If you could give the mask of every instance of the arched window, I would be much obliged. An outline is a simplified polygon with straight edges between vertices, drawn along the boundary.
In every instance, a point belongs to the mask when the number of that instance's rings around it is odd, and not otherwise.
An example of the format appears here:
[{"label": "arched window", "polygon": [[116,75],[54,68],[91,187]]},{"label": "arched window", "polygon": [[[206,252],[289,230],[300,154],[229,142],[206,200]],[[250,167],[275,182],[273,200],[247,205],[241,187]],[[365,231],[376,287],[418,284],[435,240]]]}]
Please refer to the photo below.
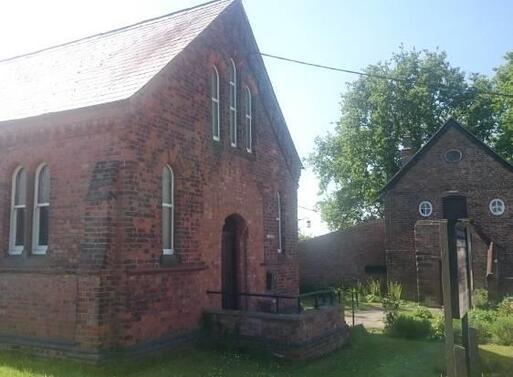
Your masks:
[{"label": "arched window", "polygon": [[244,101],[245,123],[245,136],[246,148],[247,152],[252,153],[252,102],[251,93],[248,87],[245,87],[244,94]]},{"label": "arched window", "polygon": [[231,146],[236,147],[237,145],[237,102],[236,75],[237,77],[236,67],[233,59],[229,59],[231,63],[230,66],[229,97],[230,115],[229,122],[230,120],[230,142]]},{"label": "arched window", "polygon": [[219,97],[219,75],[217,70],[215,66],[211,69],[211,106],[212,128],[212,134],[214,140],[219,141],[220,139],[220,115],[219,102],[220,104]]},{"label": "arched window", "polygon": [[277,192],[276,195],[277,215],[276,219],[277,223],[277,227],[278,245],[277,252],[282,254],[283,250],[283,244],[282,240],[283,236],[282,227],[282,208],[281,197],[279,192]]},{"label": "arched window", "polygon": [[9,241],[9,254],[18,255],[22,253],[25,243],[25,220],[26,198],[26,175],[24,167],[19,167],[14,170],[12,180],[11,203],[10,230]]},{"label": "arched window", "polygon": [[48,167],[46,164],[41,164],[36,171],[34,194],[34,206],[32,246],[32,254],[45,254],[48,247],[49,223],[50,195],[50,175]]},{"label": "arched window", "polygon": [[162,230],[163,254],[168,255],[174,255],[174,174],[172,168],[167,165],[163,168],[162,183]]}]

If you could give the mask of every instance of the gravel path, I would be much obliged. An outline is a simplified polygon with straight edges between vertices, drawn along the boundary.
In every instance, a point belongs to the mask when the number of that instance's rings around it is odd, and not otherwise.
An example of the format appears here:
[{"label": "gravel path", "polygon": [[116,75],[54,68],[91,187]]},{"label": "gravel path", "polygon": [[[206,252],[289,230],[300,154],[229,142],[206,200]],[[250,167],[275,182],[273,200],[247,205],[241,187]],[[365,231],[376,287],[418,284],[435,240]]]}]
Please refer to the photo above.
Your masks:
[{"label": "gravel path", "polygon": [[[359,325],[362,324],[365,328],[370,329],[383,329],[384,327],[383,316],[384,318],[384,313],[382,309],[369,309],[371,310],[359,311],[355,311],[355,325]],[[346,317],[346,322],[352,327],[352,314],[350,310],[348,312],[347,309],[345,313]]]}]

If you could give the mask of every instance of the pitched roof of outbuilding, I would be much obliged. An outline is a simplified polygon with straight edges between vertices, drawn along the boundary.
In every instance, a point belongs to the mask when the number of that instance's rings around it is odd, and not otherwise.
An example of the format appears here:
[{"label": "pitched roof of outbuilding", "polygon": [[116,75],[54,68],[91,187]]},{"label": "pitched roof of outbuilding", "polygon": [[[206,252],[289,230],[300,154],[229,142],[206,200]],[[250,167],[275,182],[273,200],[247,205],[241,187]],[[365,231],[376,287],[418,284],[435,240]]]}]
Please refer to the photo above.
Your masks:
[{"label": "pitched roof of outbuilding", "polygon": [[218,0],[129,26],[32,53],[0,61],[0,121],[13,120],[112,102],[129,98],[145,85],[192,41],[218,16],[231,4],[234,0]]},{"label": "pitched roof of outbuilding", "polygon": [[512,165],[498,154],[486,144],[478,138],[456,121],[453,119],[449,119],[428,141],[425,145],[418,150],[407,162],[388,182],[381,190],[380,195],[384,194],[394,186],[400,179],[404,175],[408,172],[410,168],[416,164],[427,152],[435,143],[438,140],[451,128],[455,129],[460,132],[476,145],[484,150],[491,157],[513,173],[513,165]]}]

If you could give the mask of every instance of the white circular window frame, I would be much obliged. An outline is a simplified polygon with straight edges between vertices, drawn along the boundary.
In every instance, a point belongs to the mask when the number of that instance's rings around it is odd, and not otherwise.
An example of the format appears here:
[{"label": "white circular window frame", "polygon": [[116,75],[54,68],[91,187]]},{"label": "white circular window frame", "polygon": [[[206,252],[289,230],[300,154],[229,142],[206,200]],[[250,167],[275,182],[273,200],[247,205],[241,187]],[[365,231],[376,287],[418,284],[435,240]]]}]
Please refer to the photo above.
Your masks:
[{"label": "white circular window frame", "polygon": [[[491,213],[495,216],[500,216],[504,214],[506,208],[505,204],[503,200],[498,198],[495,198],[490,201],[489,205],[489,209]],[[499,206],[494,205],[499,203]]]},{"label": "white circular window frame", "polygon": [[[448,163],[456,163],[462,160],[463,159],[463,155],[461,150],[457,149],[450,149],[445,152],[443,156],[444,160]],[[459,154],[459,158],[455,160],[449,160],[447,157],[448,154],[452,152],[456,152]]]},{"label": "white circular window frame", "polygon": [[[433,209],[432,203],[428,201],[422,201],[421,203],[420,201],[418,208],[419,214],[423,217],[428,217],[432,215]],[[423,210],[423,208],[426,204],[427,205],[426,209],[428,209],[428,212],[426,214]]]}]

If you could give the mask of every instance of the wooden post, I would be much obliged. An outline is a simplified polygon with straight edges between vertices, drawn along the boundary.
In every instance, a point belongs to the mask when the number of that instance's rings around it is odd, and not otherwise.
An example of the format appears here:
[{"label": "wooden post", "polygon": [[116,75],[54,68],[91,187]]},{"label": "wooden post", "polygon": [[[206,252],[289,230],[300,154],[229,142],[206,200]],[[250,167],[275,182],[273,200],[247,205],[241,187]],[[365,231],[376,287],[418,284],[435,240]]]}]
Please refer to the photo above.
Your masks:
[{"label": "wooden post", "polygon": [[452,320],[453,316],[452,314],[451,293],[451,284],[448,239],[448,221],[440,221],[440,243],[441,249],[442,271],[443,309],[444,307],[445,331],[445,350],[447,370],[447,377],[460,377],[456,375],[454,345],[454,332]]}]

